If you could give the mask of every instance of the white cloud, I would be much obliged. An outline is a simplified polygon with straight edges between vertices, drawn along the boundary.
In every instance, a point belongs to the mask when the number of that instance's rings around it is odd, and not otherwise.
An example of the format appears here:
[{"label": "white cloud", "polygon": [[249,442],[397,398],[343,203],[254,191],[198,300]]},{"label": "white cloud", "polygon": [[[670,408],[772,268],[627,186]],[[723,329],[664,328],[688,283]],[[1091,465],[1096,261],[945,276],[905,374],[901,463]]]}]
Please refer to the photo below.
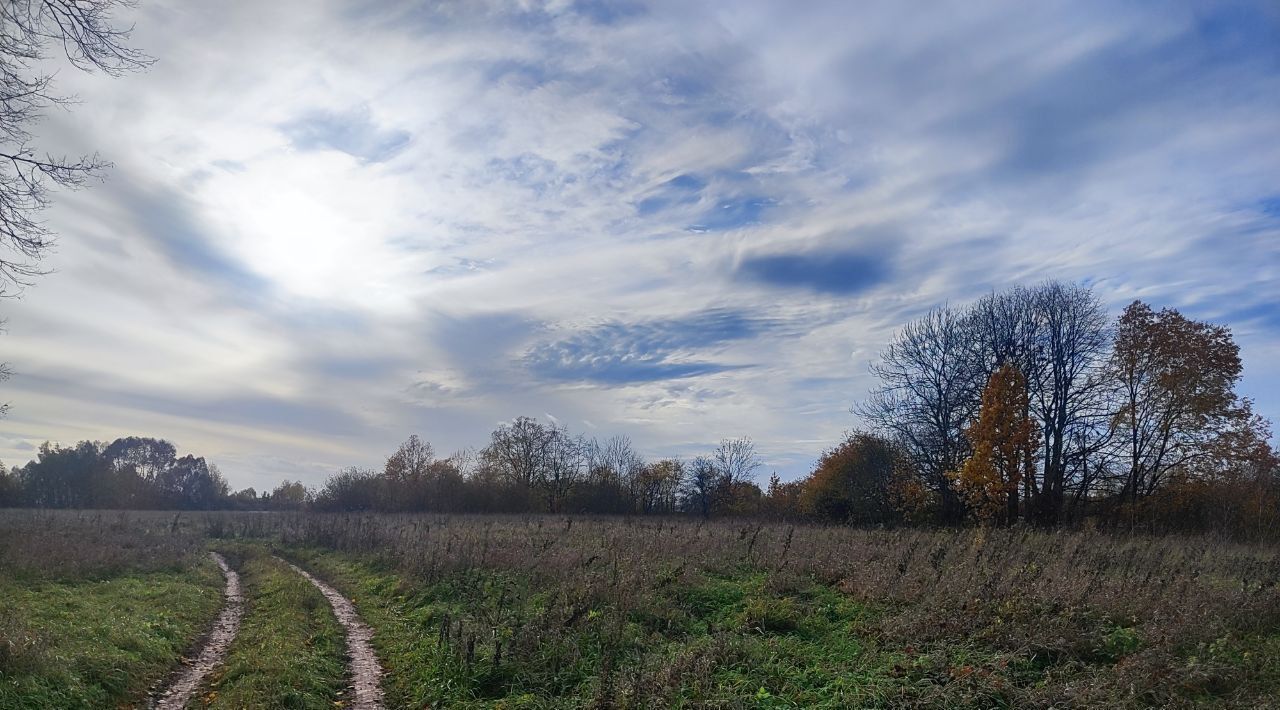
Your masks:
[{"label": "white cloud", "polygon": [[[903,3],[705,4],[662,2],[616,17],[578,13],[570,3],[347,4],[339,3],[144,3],[133,17],[137,44],[161,59],[151,71],[118,79],[63,72],[58,79],[83,102],[41,126],[45,142],[65,153],[100,151],[117,164],[106,183],[58,200],[49,222],[62,236],[52,275],[6,309],[13,413],[0,424],[0,459],[21,464],[33,442],[137,434],[168,436],[220,463],[234,485],[268,486],[284,475],[314,483],[339,464],[376,465],[408,433],[421,433],[442,452],[482,443],[494,421],[544,411],[603,435],[626,431],[650,454],[693,453],[725,436],[752,435],[779,470],[795,475],[855,421],[847,408],[870,384],[865,367],[898,324],[933,304],[1039,278],[1089,279],[1113,306],[1136,297],[1235,322],[1248,367],[1246,389],[1269,415],[1280,414],[1276,292],[1280,261],[1280,206],[1267,213],[1280,167],[1280,59],[1266,40],[1280,18],[1260,4],[1235,17],[1200,11],[1060,3],[948,3],[924,12]],[[765,255],[828,253],[882,253],[888,278],[848,292],[734,276],[744,263]],[[646,355],[643,328],[715,311],[779,324],[737,339],[669,341]],[[614,383],[600,380],[614,362],[722,364],[701,374],[657,366]],[[561,352],[580,375],[537,373],[528,355]]]}]

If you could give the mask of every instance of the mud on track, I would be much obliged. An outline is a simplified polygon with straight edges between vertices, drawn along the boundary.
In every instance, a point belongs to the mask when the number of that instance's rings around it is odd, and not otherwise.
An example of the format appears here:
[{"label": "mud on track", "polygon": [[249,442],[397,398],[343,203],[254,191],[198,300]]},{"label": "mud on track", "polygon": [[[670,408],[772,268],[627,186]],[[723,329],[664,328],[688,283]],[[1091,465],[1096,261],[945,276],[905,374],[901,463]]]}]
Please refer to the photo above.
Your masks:
[{"label": "mud on track", "polygon": [[184,707],[199,688],[204,678],[223,661],[232,642],[238,632],[244,609],[244,597],[238,574],[229,567],[225,559],[217,553],[210,553],[221,569],[226,581],[224,607],[196,659],[177,674],[149,706],[158,710],[176,710]]},{"label": "mud on track", "polygon": [[372,630],[360,618],[353,604],[334,588],[291,563],[281,560],[314,585],[328,600],[338,621],[345,628],[349,660],[348,671],[354,692],[348,707],[358,710],[380,710],[384,708],[384,696],[380,684],[382,670],[372,647]]}]

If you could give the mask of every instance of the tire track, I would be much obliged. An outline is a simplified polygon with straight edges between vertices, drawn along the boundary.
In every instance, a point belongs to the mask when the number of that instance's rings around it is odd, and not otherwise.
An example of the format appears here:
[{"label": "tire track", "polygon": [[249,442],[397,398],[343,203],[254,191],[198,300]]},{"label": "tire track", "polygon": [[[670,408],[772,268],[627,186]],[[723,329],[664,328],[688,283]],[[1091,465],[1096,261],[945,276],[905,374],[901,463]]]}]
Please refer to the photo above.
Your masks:
[{"label": "tire track", "polygon": [[238,632],[244,609],[244,598],[239,576],[219,553],[211,552],[211,556],[219,566],[226,580],[224,607],[195,661],[183,669],[151,706],[156,710],[179,710],[184,707],[199,688],[203,680],[211,671],[222,663],[233,640]]},{"label": "tire track", "polygon": [[280,560],[313,584],[328,600],[338,621],[345,628],[348,654],[348,671],[354,696],[349,707],[355,710],[381,710],[385,709],[383,692],[380,683],[382,670],[371,643],[373,634],[371,628],[361,620],[353,604],[333,587],[286,560]]}]

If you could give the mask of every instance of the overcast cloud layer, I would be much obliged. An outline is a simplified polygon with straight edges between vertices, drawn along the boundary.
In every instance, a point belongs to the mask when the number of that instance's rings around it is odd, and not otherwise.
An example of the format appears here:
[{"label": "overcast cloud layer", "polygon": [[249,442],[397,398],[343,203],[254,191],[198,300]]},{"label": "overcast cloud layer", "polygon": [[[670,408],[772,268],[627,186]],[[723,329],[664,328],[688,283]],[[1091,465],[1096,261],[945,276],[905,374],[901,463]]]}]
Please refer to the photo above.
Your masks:
[{"label": "overcast cloud layer", "polygon": [[519,414],[550,417],[587,434],[628,433],[647,455],[701,453],[723,436],[752,436],[774,470],[792,478],[857,421],[847,408],[872,385],[866,369],[894,329],[931,306],[1049,277],[1090,283],[1116,312],[1135,297],[1231,325],[1245,353],[1245,393],[1273,420],[1280,412],[1280,17],[1275,3],[959,2],[921,8],[911,3],[489,3],[283,2],[206,3],[145,1],[128,19],[136,24],[134,44],[160,59],[150,71],[117,79],[61,71],[58,86],[82,99],[70,112],[54,111],[38,132],[55,153],[99,152],[116,164],[105,182],[58,198],[48,222],[61,236],[50,274],[19,300],[0,303],[9,324],[2,355],[18,373],[1,391],[14,410],[0,425],[0,460],[23,464],[41,441],[160,435],[219,464],[234,486],[270,487],[286,476],[314,484],[341,465],[378,465],[401,439],[418,432],[443,452],[483,443],[495,423]]}]

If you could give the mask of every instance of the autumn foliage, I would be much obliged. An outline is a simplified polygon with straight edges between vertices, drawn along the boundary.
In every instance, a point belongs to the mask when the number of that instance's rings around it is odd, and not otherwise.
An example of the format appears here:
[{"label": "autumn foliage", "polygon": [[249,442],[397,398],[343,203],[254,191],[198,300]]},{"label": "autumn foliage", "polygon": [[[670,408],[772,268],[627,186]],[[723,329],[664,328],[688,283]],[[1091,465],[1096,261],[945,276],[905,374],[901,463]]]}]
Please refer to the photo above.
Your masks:
[{"label": "autumn foliage", "polygon": [[1006,363],[992,374],[983,392],[979,417],[965,430],[973,447],[973,453],[951,477],[972,515],[980,521],[1007,524],[1017,521],[1019,514],[1019,491],[1024,482],[1029,482],[1034,474],[1034,459],[1039,441],[1035,425],[1029,415],[1029,404],[1025,378],[1015,366]]}]

